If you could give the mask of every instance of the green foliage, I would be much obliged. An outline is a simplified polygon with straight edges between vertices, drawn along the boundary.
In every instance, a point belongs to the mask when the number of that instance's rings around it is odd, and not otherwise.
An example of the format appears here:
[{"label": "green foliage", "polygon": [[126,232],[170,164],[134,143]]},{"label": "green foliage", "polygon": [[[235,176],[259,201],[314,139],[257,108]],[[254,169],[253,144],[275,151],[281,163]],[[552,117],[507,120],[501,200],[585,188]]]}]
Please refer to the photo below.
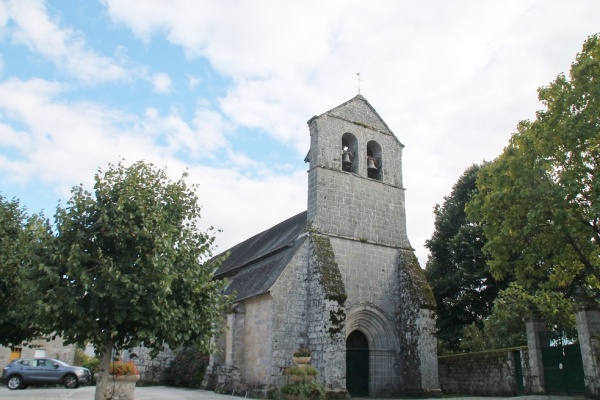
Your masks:
[{"label": "green foliage", "polygon": [[539,111],[534,121],[522,121],[503,153],[493,162],[481,169],[477,183],[479,191],[468,208],[469,216],[474,220],[482,221],[487,242],[483,249],[491,256],[490,268],[496,278],[501,278],[514,273],[519,283],[531,293],[539,289],[547,291],[558,290],[571,297],[575,293],[592,300],[600,298],[600,183],[596,180],[600,166],[600,53],[600,36],[594,35],[587,39],[570,70],[570,80],[561,74],[549,85],[539,89],[539,99],[547,109]]},{"label": "green foliage", "polygon": [[499,291],[506,286],[508,282],[499,282],[492,277],[487,265],[487,257],[482,253],[482,248],[486,241],[481,224],[475,221],[468,221],[466,217],[465,206],[477,192],[476,179],[480,166],[475,164],[468,168],[453,186],[451,194],[444,198],[443,206],[435,205],[435,230],[431,238],[425,244],[430,252],[425,273],[436,300],[437,308],[437,317],[438,339],[442,345],[440,352],[444,353],[458,350],[465,327],[475,324],[476,328],[483,328],[484,321],[489,315]]},{"label": "green foliage", "polygon": [[74,365],[82,366],[88,368],[92,373],[94,376],[99,370],[100,363],[100,359],[96,357],[89,356],[79,347],[76,351],[75,356]]},{"label": "green foliage", "polygon": [[188,348],[179,351],[165,372],[165,378],[166,384],[172,386],[196,388],[200,387],[208,364],[208,355],[194,348]]},{"label": "green foliage", "polygon": [[86,361],[81,364],[81,366],[82,366],[89,369],[91,372],[94,379],[95,379],[96,375],[99,371],[100,367],[100,359],[96,357],[91,357]]},{"label": "green foliage", "polygon": [[316,368],[310,365],[306,365],[303,367],[291,367],[285,370],[286,375],[308,376],[316,376],[318,372]]},{"label": "green foliage", "polygon": [[141,161],[127,167],[122,162],[96,174],[94,192],[85,191],[81,185],[73,188],[66,208],[58,207],[55,215],[56,237],[50,248],[49,262],[37,268],[32,278],[43,297],[38,302],[36,318],[67,342],[82,345],[90,343],[104,355],[100,371],[107,371],[111,351],[143,346],[157,352],[167,345],[172,348],[194,346],[207,349],[229,299],[221,294],[226,282],[213,280],[213,274],[223,260],[211,259],[214,236],[199,230],[200,208],[194,186],[188,187],[184,176],[174,183],[168,179],[164,170]]},{"label": "green foliage", "polygon": [[320,383],[312,381],[304,381],[302,382],[295,382],[286,384],[282,386],[280,390],[283,394],[299,396],[297,397],[301,400],[305,400],[315,398],[317,398],[321,400],[325,400],[327,397],[326,391],[324,385]]},{"label": "green foliage", "polygon": [[31,286],[28,277],[28,271],[42,262],[44,249],[50,244],[51,236],[48,225],[40,215],[27,216],[25,209],[21,209],[17,200],[8,200],[0,194],[0,311],[0,344],[5,346],[18,345],[22,342],[38,336],[40,329],[35,318],[32,319],[36,296],[32,296],[32,291],[35,287]]},{"label": "green foliage", "polygon": [[540,291],[533,295],[513,281],[509,287],[501,292],[496,300],[491,314],[484,322],[483,328],[479,328],[474,324],[465,327],[462,334],[463,338],[460,345],[462,351],[478,351],[527,345],[526,329],[524,321],[534,313],[544,318],[548,323],[548,328],[557,331],[570,331],[575,329],[575,316],[573,310],[573,301],[559,292]]},{"label": "green foliage", "polygon": [[[310,365],[305,365],[303,366],[299,366],[287,368],[284,373],[292,379],[292,381],[280,387],[279,391],[277,394],[276,398],[284,397],[285,398],[297,397],[299,400],[314,399],[318,398],[324,400],[327,398],[326,390],[324,385],[316,381],[316,377],[318,373],[317,369]],[[308,349],[299,349],[294,355],[294,357],[306,357],[310,356],[310,351],[307,352]],[[295,355],[298,353],[307,355]]]}]

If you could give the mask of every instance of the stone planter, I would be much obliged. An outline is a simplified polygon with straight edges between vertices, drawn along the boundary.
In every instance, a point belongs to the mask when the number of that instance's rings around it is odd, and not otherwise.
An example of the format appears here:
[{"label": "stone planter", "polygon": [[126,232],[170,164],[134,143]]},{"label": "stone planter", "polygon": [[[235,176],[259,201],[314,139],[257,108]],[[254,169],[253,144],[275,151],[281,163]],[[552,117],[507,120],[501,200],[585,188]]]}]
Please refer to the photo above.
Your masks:
[{"label": "stone planter", "polygon": [[107,382],[107,392],[112,400],[134,400],[134,393],[137,381],[140,379],[140,375],[129,375],[121,376],[109,375]]},{"label": "stone planter", "polygon": [[296,365],[301,368],[305,367],[311,360],[311,357],[309,356],[305,357],[293,357],[293,360]]}]

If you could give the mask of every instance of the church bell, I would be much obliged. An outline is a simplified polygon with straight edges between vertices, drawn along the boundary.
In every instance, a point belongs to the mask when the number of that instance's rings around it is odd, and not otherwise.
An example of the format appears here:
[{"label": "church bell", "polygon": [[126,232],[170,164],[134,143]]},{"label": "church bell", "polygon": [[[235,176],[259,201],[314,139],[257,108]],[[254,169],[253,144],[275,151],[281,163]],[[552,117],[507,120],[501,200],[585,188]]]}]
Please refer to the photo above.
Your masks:
[{"label": "church bell", "polygon": [[343,153],[342,164],[344,168],[344,169],[348,169],[351,167],[352,163],[349,152],[344,151],[346,152]]},{"label": "church bell", "polygon": [[367,160],[367,170],[370,171],[377,171],[378,169],[376,165],[375,161],[373,158],[369,157]]}]

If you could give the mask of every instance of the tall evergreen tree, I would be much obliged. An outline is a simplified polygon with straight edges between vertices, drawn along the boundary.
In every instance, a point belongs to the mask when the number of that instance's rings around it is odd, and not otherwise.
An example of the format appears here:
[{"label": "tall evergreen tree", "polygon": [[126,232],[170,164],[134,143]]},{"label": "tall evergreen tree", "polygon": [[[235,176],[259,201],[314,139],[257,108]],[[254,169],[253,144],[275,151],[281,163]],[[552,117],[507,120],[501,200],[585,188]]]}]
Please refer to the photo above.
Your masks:
[{"label": "tall evergreen tree", "polygon": [[481,166],[474,164],[466,170],[455,184],[450,195],[444,198],[444,204],[435,206],[435,231],[425,245],[430,250],[430,256],[427,262],[426,274],[436,299],[438,316],[437,320],[438,338],[446,349],[453,351],[459,349],[463,328],[474,323],[477,327],[482,328],[484,319],[490,314],[499,291],[506,286],[506,282],[499,284],[491,275],[486,264],[486,258],[482,252],[485,241],[482,228],[477,222],[467,220],[465,210],[466,205],[477,191],[476,178]]}]

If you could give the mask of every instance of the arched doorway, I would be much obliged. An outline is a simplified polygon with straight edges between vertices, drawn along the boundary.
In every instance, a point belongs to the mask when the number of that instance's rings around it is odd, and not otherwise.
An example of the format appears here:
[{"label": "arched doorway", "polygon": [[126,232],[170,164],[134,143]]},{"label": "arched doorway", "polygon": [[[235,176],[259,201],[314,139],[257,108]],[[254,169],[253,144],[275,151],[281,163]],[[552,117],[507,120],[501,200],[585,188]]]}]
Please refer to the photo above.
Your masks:
[{"label": "arched doorway", "polygon": [[356,397],[362,397],[369,396],[369,347],[367,337],[361,332],[356,330],[349,335],[346,341],[346,383],[347,389],[351,396]]},{"label": "arched doorway", "polygon": [[[348,311],[346,322],[346,331],[350,333],[347,337],[347,350],[363,349],[362,356],[367,358],[355,366],[347,365],[346,382],[346,389],[352,393],[353,387],[349,385],[357,385],[360,379],[367,382],[362,384],[364,395],[376,397],[390,397],[390,393],[396,394],[401,392],[402,384],[401,380],[403,375],[399,355],[400,345],[394,330],[394,325],[390,323],[388,319],[381,309],[367,304],[357,304]],[[351,351],[351,355],[347,355],[346,361],[348,365],[348,357],[359,356],[360,352]],[[352,372],[354,367],[364,367],[364,372]],[[362,341],[362,345],[354,341]]]}]

